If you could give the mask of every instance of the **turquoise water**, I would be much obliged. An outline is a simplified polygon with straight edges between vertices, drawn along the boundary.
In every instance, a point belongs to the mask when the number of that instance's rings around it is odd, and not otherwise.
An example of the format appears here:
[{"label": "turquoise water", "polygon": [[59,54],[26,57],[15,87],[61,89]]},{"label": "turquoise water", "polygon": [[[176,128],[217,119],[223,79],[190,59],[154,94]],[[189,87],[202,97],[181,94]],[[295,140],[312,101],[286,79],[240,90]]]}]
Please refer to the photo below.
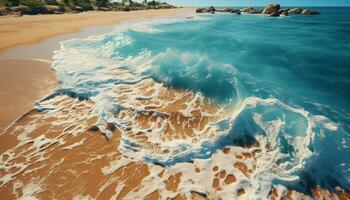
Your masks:
[{"label": "turquoise water", "polygon": [[[271,159],[267,158],[263,164],[280,166],[276,169],[267,171],[262,169],[256,174],[257,180],[268,180],[269,183],[280,184],[307,192],[313,184],[332,189],[339,185],[350,190],[350,55],[350,8],[315,8],[323,14],[315,16],[294,16],[274,18],[257,15],[233,15],[229,14],[199,15],[192,19],[146,23],[142,23],[111,33],[86,39],[77,39],[64,42],[61,49],[54,54],[54,66],[63,85],[59,92],[90,99],[96,102],[96,111],[102,119],[112,122],[122,130],[124,122],[115,118],[113,113],[118,112],[122,106],[112,100],[114,96],[111,91],[116,84],[134,84],[146,78],[151,78],[170,87],[186,89],[198,92],[222,105],[231,105],[238,108],[238,114],[221,120],[215,127],[226,133],[214,140],[204,142],[198,150],[190,146],[179,146],[176,152],[182,151],[187,153],[169,158],[143,154],[144,160],[166,166],[170,166],[180,162],[190,162],[194,159],[207,159],[216,151],[230,145],[237,145],[236,140],[241,137],[266,140],[275,153]],[[131,141],[126,138],[122,144],[124,149],[141,150]],[[127,76],[113,76],[115,72],[129,73]]]}]

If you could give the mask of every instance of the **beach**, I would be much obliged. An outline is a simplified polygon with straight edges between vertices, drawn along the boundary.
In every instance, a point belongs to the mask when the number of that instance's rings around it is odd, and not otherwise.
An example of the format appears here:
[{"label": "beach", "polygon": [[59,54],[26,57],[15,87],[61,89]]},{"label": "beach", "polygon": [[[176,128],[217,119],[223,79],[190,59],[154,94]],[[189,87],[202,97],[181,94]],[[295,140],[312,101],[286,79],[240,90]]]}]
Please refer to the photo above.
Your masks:
[{"label": "beach", "polygon": [[59,85],[56,79],[54,71],[50,67],[50,62],[34,60],[0,60],[0,102],[2,106],[0,108],[0,131],[4,129],[7,125],[26,112],[32,109],[35,101],[39,100],[47,95]]},{"label": "beach", "polygon": [[[338,95],[343,91],[339,74],[347,64],[342,57],[348,55],[347,46],[335,41],[346,38],[345,31],[339,31],[337,38],[329,29],[339,30],[348,12],[335,10],[343,15],[334,15],[334,8],[323,8],[324,16],[297,16],[273,18],[267,16],[226,14],[193,14],[194,8],[121,12],[90,12],[74,14],[25,16],[21,17],[0,17],[0,48],[5,56],[0,57],[0,127],[8,127],[0,132],[0,199],[174,199],[179,200],[202,199],[288,199],[349,199],[349,138],[345,123],[348,116],[341,102],[347,102],[346,96]],[[330,64],[318,61],[325,57],[332,59],[333,68],[327,70],[327,77],[322,70]],[[294,27],[294,32],[285,41],[284,34],[279,33],[286,27]],[[64,39],[56,39],[57,35],[68,35],[73,32],[78,34]],[[326,47],[340,52],[336,55],[325,51]],[[319,35],[314,35],[310,27],[321,30]],[[338,105],[328,100],[329,96],[336,97]],[[327,22],[332,17],[337,19],[335,24]],[[324,43],[314,42],[315,36],[317,41],[325,37]],[[305,43],[310,48],[296,48]],[[84,28],[93,28],[91,32],[84,32]],[[330,84],[338,84],[334,91]],[[108,28],[101,25],[117,25]],[[27,55],[36,55],[26,60]],[[13,59],[17,52],[19,58]],[[124,29],[117,29],[122,24]]]},{"label": "beach", "polygon": [[65,33],[77,32],[82,28],[92,26],[100,25],[115,24],[124,20],[145,19],[154,17],[167,16],[184,13],[194,12],[194,8],[181,8],[177,9],[151,10],[146,10],[127,12],[100,12],[96,11],[92,12],[86,12],[75,14],[49,15],[25,15],[21,17],[11,16],[0,17],[0,51],[10,47],[23,44],[27,44],[40,41],[48,37],[50,37]]},{"label": "beach", "polygon": [[[180,8],[182,9],[137,11],[129,12],[86,12],[75,14],[47,15],[25,15],[21,17],[15,16],[10,16],[0,17],[0,53],[12,47],[19,45],[35,43],[53,36],[74,32],[79,32],[80,29],[93,26],[113,24],[126,20],[139,20],[156,17],[176,15],[177,14],[193,12],[193,8]],[[34,102],[42,98],[58,86],[54,71],[50,68],[51,62],[51,57],[44,57],[48,60],[33,60],[29,58],[17,60],[12,55],[8,61],[5,56],[0,60],[1,90],[0,100],[4,106],[0,107],[0,130],[4,129],[7,125],[23,114],[34,106]],[[29,54],[28,49],[21,54]],[[41,50],[42,54],[47,53]],[[43,45],[42,49],[46,49]],[[36,57],[31,58],[36,59]]]}]

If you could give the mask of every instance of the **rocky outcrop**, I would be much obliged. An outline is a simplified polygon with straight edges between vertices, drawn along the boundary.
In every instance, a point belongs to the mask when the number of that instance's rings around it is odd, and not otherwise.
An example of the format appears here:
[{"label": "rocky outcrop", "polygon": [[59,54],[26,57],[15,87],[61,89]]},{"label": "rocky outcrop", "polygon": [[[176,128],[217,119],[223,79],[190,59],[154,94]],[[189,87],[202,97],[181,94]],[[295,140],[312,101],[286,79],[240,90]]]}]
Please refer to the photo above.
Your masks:
[{"label": "rocky outcrop", "polygon": [[217,12],[221,12],[234,13],[238,13],[241,11],[239,9],[235,9],[227,7],[228,8],[225,8],[221,10],[216,10]]},{"label": "rocky outcrop", "polygon": [[241,9],[241,12],[248,12],[252,10],[254,10],[254,8],[252,7],[247,7],[243,9]]},{"label": "rocky outcrop", "polygon": [[197,8],[196,11],[196,13],[201,13],[205,12],[205,8]]},{"label": "rocky outcrop", "polygon": [[216,8],[212,6],[208,8],[197,8],[196,11],[198,13],[210,13],[214,14],[216,11],[219,12],[223,12],[241,14],[241,11],[242,12],[250,14],[262,14],[273,17],[283,16],[287,16],[290,14],[314,15],[321,14],[317,11],[306,9],[304,10],[300,8],[288,9],[289,8],[281,9],[281,5],[277,4],[271,4],[262,9],[255,9],[252,7],[247,7],[243,9],[240,10],[231,8],[228,7],[221,10],[214,9]]},{"label": "rocky outcrop", "polygon": [[56,0],[52,1],[42,0],[17,0],[13,1],[9,0],[4,0],[3,5],[0,1],[0,16],[7,15],[22,15],[26,14],[30,15],[43,14],[53,14],[72,13],[76,13],[93,10],[104,11],[131,11],[136,10],[159,9],[167,9],[176,8],[176,7],[164,2],[155,1],[151,1],[143,4],[139,3],[132,4],[128,6],[126,5],[110,3],[107,3],[103,5],[96,5],[96,1],[70,1]]},{"label": "rocky outcrop", "polygon": [[9,15],[7,14],[11,13],[11,9],[10,9],[6,7],[0,7],[0,16]]},{"label": "rocky outcrop", "polygon": [[281,17],[282,16],[288,16],[288,11],[279,11]]},{"label": "rocky outcrop", "polygon": [[124,11],[129,12],[131,10],[129,6],[125,6],[123,10]]},{"label": "rocky outcrop", "polygon": [[216,8],[212,6],[211,6],[208,8],[208,12],[215,12],[216,10]]},{"label": "rocky outcrop", "polygon": [[301,12],[301,14],[306,15],[317,15],[321,14],[317,11],[312,10],[308,9],[304,10]]},{"label": "rocky outcrop", "polygon": [[235,9],[227,7],[219,11],[224,12],[230,12],[230,13]]},{"label": "rocky outcrop", "polygon": [[259,9],[254,9],[252,10],[251,10],[247,13],[252,14],[261,14],[263,10]]},{"label": "rocky outcrop", "polygon": [[43,5],[42,13],[45,14],[56,14],[60,12],[61,10],[59,6],[51,5],[45,5],[44,7]]},{"label": "rocky outcrop", "polygon": [[280,5],[278,4],[271,4],[267,6],[266,6],[262,12],[262,14],[266,14],[269,15],[273,14],[278,11],[280,10]]},{"label": "rocky outcrop", "polygon": [[10,8],[12,12],[19,12],[20,13],[24,11],[30,11],[31,10],[30,7],[22,5],[18,5],[20,6],[14,6]]},{"label": "rocky outcrop", "polygon": [[289,10],[288,13],[291,14],[299,14],[303,11],[302,10],[301,8],[296,8]]},{"label": "rocky outcrop", "polygon": [[215,14],[215,12],[225,12],[232,13],[237,12],[240,10],[236,10],[231,8],[226,8],[221,10],[217,10],[215,7],[211,6],[208,8],[198,8],[196,9],[196,13],[208,13]]}]

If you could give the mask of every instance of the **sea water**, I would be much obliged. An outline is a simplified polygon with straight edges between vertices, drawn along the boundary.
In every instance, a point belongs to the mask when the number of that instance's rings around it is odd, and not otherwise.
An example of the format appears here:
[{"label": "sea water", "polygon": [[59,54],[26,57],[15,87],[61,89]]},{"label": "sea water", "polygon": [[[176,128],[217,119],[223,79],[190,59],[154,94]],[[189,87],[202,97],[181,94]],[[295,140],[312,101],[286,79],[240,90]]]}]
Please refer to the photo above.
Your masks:
[{"label": "sea water", "polygon": [[[217,150],[236,145],[234,141],[239,137],[255,138],[267,149],[251,182],[257,196],[264,198],[272,184],[308,192],[308,186],[317,185],[331,189],[341,186],[346,189],[350,189],[350,70],[350,8],[313,8],[320,11],[321,15],[310,16],[298,15],[274,18],[261,15],[209,14],[202,14],[182,19],[144,22],[122,27],[110,33],[62,42],[61,49],[55,52],[53,66],[62,85],[51,97],[62,93],[82,99],[88,99],[94,102],[94,111],[100,122],[96,124],[108,138],[114,135],[104,126],[105,122],[111,123],[123,133],[119,150],[129,156],[147,162],[169,167],[175,166],[198,159],[210,159]],[[143,112],[148,109],[131,106],[132,102],[147,97],[139,96],[135,89],[128,101],[121,102],[117,100],[123,92],[119,89],[121,85],[132,86],[150,78],[162,86],[193,92],[197,100],[207,99],[230,111],[212,123],[207,125],[218,133],[213,137],[201,137],[198,143],[182,140],[165,143],[155,136],[163,131],[160,129],[148,130],[148,136],[170,153],[165,155],[146,150],[124,134],[125,130],[140,131],[133,127],[129,127],[132,118],[120,119],[117,114],[126,109],[133,109],[137,112]],[[42,101],[36,107],[43,110],[51,108]],[[178,111],[185,116],[191,116],[191,109]],[[197,135],[207,134],[198,131]]]}]

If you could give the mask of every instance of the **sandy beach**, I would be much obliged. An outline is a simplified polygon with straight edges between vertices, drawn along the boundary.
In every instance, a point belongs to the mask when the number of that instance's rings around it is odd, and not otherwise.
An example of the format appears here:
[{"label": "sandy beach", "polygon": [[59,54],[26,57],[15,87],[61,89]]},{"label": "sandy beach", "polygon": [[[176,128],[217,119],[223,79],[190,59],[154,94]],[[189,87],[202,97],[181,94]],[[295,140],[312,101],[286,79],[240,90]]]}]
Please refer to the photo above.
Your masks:
[{"label": "sandy beach", "polygon": [[[67,48],[62,44],[62,49],[71,51],[55,51],[54,66],[55,72],[51,67],[51,60],[39,60],[51,58],[52,46],[47,45],[46,40],[58,35],[66,36],[78,31],[80,38],[85,38],[83,28],[115,24],[164,16],[169,16],[194,12],[194,8],[178,8],[180,9],[135,11],[129,12],[87,12],[76,14],[48,15],[40,15],[17,17],[0,17],[0,105],[0,191],[0,199],[175,199],[179,200],[200,199],[255,199],[257,188],[263,180],[260,174],[265,168],[280,169],[281,165],[268,163],[266,158],[275,158],[277,148],[270,142],[270,138],[258,135],[255,131],[255,121],[261,122],[265,115],[251,112],[255,104],[262,107],[273,103],[265,101],[260,105],[256,98],[250,98],[246,106],[234,106],[216,101],[189,87],[185,88],[168,85],[151,77],[139,79],[139,73],[145,76],[144,69],[155,63],[169,68],[159,68],[156,74],[164,73],[169,71],[181,78],[182,73],[173,73],[174,68],[188,67],[184,72],[189,73],[189,82],[196,82],[195,75],[205,74],[205,78],[200,76],[198,83],[206,82],[218,83],[216,89],[223,86],[214,80],[220,79],[224,80],[226,74],[236,77],[238,72],[232,73],[227,65],[214,65],[204,56],[196,57],[182,28],[170,36],[182,36],[182,41],[176,41],[177,46],[189,47],[189,53],[167,50],[155,56],[144,52],[129,55],[137,46],[145,48],[150,40],[150,47],[171,46],[165,39],[156,44],[153,35],[150,34],[134,46],[128,44],[129,40],[108,40],[108,44],[115,42],[114,46],[103,43],[96,45],[88,43],[92,48]],[[291,188],[282,188],[279,183],[266,189],[266,199],[350,199],[350,193],[339,186],[333,191],[316,184],[307,185],[308,191]],[[36,51],[37,56],[44,51],[50,52],[43,58],[24,59],[20,56],[29,51]],[[42,109],[34,109],[34,103],[49,94],[53,95],[39,103]],[[62,84],[59,93],[49,93],[61,86],[56,77],[56,72]],[[18,59],[10,59],[7,55],[17,55]],[[197,68],[205,68],[206,72],[196,71]],[[56,45],[63,39],[51,41]],[[257,135],[248,135],[249,130]],[[115,49],[123,49],[125,52],[119,52]],[[41,45],[40,49],[31,45]],[[18,50],[24,46],[28,47],[24,50]],[[14,50],[7,54],[4,50]],[[136,34],[147,35],[141,31]],[[60,76],[63,70],[66,76]],[[216,69],[212,74],[211,68]]]},{"label": "sandy beach", "polygon": [[[100,25],[112,24],[120,22],[124,20],[143,19],[161,16],[167,16],[184,13],[192,12],[193,8],[181,8],[183,9],[160,10],[148,10],[128,12],[87,12],[76,14],[50,15],[32,15],[34,16],[25,15],[21,17],[15,16],[10,16],[0,17],[0,52],[16,45],[35,43],[44,39],[54,36],[72,32],[78,32],[81,28]],[[24,59],[18,60],[11,58],[11,60],[0,60],[0,92],[0,101],[3,106],[0,109],[0,130],[33,107],[35,101],[45,96],[50,91],[58,86],[53,70],[50,67],[50,63],[34,60]]]},{"label": "sandy beach", "polygon": [[58,82],[56,80],[54,72],[50,67],[50,63],[42,61],[32,60],[0,60],[0,102],[2,106],[0,108],[0,131],[7,125],[13,121],[25,112],[33,108],[35,101],[43,97],[58,86]]},{"label": "sandy beach", "polygon": [[13,46],[31,43],[40,41],[45,38],[65,33],[77,32],[82,28],[91,26],[112,24],[120,22],[124,20],[141,19],[163,16],[168,16],[177,14],[193,12],[194,8],[182,8],[178,9],[154,10],[147,10],[127,12],[85,12],[77,14],[49,15],[32,15],[34,16],[25,15],[21,17],[8,16],[4,17],[0,17],[0,51]]}]

